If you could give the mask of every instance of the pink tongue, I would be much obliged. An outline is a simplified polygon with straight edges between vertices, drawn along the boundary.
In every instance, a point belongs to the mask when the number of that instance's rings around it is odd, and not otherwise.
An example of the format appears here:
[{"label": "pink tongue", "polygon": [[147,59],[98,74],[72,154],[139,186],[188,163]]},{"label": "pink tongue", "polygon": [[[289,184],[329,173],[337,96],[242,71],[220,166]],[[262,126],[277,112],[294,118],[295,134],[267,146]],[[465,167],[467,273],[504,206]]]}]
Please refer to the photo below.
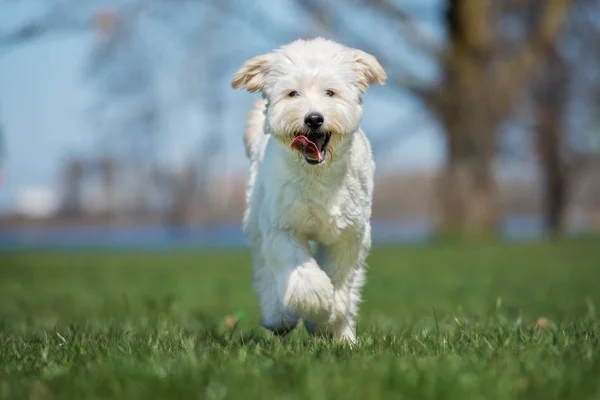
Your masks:
[{"label": "pink tongue", "polygon": [[321,155],[319,150],[316,144],[308,139],[306,136],[297,136],[291,144],[291,148],[299,151],[304,154],[308,158],[317,161],[321,159]]}]

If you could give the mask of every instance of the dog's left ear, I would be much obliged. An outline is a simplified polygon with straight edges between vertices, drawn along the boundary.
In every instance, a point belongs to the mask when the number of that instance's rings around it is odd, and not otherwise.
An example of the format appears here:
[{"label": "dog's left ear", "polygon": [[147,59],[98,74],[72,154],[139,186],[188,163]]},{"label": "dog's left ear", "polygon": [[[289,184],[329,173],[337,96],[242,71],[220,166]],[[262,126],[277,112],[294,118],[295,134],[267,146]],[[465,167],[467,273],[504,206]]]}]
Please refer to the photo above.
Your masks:
[{"label": "dog's left ear", "polygon": [[362,92],[366,91],[370,85],[375,84],[384,85],[387,76],[384,70],[375,57],[372,55],[360,50],[354,50],[355,54],[355,67],[359,75],[358,85]]},{"label": "dog's left ear", "polygon": [[265,54],[263,55],[257,56],[245,62],[239,70],[235,74],[232,80],[231,84],[233,88],[245,87],[250,92],[255,92],[263,89],[265,79],[268,73],[269,68],[270,54]]}]

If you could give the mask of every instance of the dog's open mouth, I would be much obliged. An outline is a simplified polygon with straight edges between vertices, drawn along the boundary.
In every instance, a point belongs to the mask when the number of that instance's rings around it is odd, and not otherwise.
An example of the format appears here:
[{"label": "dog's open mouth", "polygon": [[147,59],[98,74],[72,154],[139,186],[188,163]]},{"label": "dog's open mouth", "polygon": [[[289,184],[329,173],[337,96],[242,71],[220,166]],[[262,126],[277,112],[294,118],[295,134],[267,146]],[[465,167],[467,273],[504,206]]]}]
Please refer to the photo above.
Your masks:
[{"label": "dog's open mouth", "polygon": [[291,148],[300,152],[308,163],[313,165],[322,163],[326,159],[327,146],[329,142],[331,134],[319,132],[317,133],[310,133],[307,135],[297,135],[291,144]]}]

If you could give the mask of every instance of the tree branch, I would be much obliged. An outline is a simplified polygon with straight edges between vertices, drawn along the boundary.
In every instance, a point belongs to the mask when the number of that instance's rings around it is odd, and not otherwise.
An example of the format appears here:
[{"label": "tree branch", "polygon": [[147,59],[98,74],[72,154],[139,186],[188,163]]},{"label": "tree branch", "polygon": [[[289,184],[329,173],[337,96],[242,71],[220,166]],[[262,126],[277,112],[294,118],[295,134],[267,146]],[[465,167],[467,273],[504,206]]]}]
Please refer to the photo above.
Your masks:
[{"label": "tree branch", "polygon": [[436,44],[429,38],[427,38],[425,34],[411,16],[393,4],[388,0],[361,0],[362,4],[366,5],[378,10],[383,14],[397,21],[397,28],[403,36],[416,47],[435,57],[441,57],[444,53],[444,49]]},{"label": "tree branch", "polygon": [[512,59],[507,62],[507,67],[499,70],[495,79],[496,85],[502,88],[498,93],[499,111],[508,107],[514,102],[514,95],[518,92],[517,88],[522,86],[525,82],[537,68],[555,41],[564,23],[571,0],[549,0],[542,1],[543,5],[538,22],[521,48]]},{"label": "tree branch", "polygon": [[[375,56],[385,69],[388,76],[388,84],[400,90],[408,91],[415,95],[420,97],[427,96],[429,91],[421,82],[407,71],[401,71],[396,67],[398,63],[395,62],[385,55],[385,52],[366,40],[362,35],[351,29],[334,13],[330,13],[329,19],[332,26],[332,30],[337,32],[337,36],[344,37],[349,44]],[[328,11],[323,9],[323,3],[313,0],[303,0],[297,2],[298,6],[310,15],[317,9],[317,13],[325,13]],[[343,26],[343,31],[339,28]]]}]

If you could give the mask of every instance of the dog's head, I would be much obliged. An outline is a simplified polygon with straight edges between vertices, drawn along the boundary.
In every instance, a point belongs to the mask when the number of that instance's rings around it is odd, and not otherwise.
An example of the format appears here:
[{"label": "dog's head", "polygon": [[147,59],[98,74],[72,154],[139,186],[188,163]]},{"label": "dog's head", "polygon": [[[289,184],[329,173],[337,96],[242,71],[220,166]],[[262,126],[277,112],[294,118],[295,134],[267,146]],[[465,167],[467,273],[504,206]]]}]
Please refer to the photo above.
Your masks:
[{"label": "dog's head", "polygon": [[309,40],[298,40],[267,54],[257,56],[247,61],[233,77],[232,84],[234,88],[244,87],[251,92],[260,91],[267,100],[267,110],[265,124],[265,132],[274,136],[278,142],[302,154],[309,164],[321,164],[326,158],[345,137],[358,129],[362,115],[361,96],[372,83],[383,84],[386,78],[385,72],[375,57],[360,50],[349,48],[322,38]]}]

